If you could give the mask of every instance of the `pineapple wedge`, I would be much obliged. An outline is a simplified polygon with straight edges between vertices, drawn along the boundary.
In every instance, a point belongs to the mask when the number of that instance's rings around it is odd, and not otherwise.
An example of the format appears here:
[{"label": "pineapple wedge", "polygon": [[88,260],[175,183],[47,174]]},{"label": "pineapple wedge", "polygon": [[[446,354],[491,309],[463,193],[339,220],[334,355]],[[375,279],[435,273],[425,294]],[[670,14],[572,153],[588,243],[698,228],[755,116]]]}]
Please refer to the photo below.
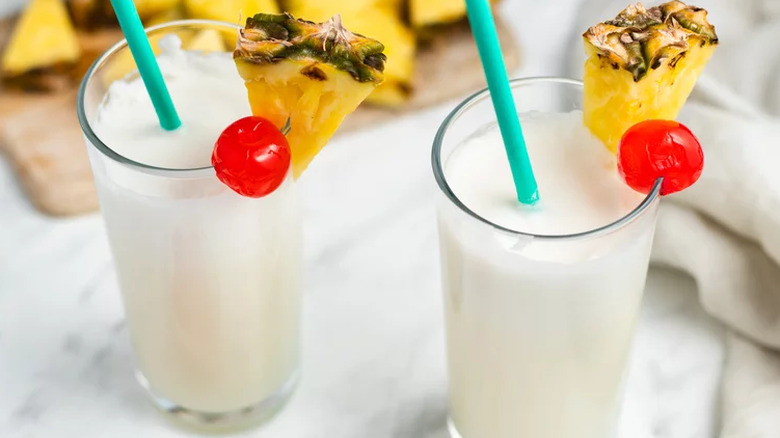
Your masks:
[{"label": "pineapple wedge", "polygon": [[234,58],[240,74],[245,81],[253,114],[270,120],[281,129],[289,122],[290,128],[287,138],[291,148],[293,176],[297,178],[335,132],[346,115],[353,111],[382,81],[385,58],[382,44],[375,40],[351,33],[342,26],[339,16],[320,24],[295,19],[289,14],[278,15],[258,14],[247,20],[246,27],[241,30]]},{"label": "pineapple wedge", "polygon": [[346,27],[359,34],[370,35],[383,43],[388,60],[384,73],[385,81],[366,100],[370,103],[383,106],[396,107],[407,101],[411,93],[414,70],[414,61],[417,44],[416,36],[406,25],[401,18],[402,1],[394,0],[337,0],[326,2],[317,2],[309,0],[288,0],[281,3],[286,10],[296,16],[301,16],[316,21],[324,21],[336,14],[340,14]]},{"label": "pineapple wedge", "polygon": [[[24,75],[39,76],[46,72],[69,67],[77,64],[81,52],[76,33],[68,15],[66,7],[62,0],[32,0],[22,14],[0,61],[0,69],[4,78],[10,80],[18,80],[24,83]],[[32,88],[49,88],[44,84],[30,84]]]},{"label": "pineapple wedge", "polygon": [[629,6],[614,19],[592,27],[583,34],[587,56],[584,71],[584,124],[615,153],[620,138],[627,129],[638,122],[649,119],[674,119],[690,94],[698,77],[714,51],[718,41],[714,28],[707,20],[707,10],[673,1],[648,9],[639,4]]},{"label": "pineapple wedge", "polygon": [[186,10],[190,18],[210,19],[232,23],[241,23],[246,17],[250,17],[258,13],[267,13],[274,14],[279,12],[279,8],[275,0],[184,0]]}]

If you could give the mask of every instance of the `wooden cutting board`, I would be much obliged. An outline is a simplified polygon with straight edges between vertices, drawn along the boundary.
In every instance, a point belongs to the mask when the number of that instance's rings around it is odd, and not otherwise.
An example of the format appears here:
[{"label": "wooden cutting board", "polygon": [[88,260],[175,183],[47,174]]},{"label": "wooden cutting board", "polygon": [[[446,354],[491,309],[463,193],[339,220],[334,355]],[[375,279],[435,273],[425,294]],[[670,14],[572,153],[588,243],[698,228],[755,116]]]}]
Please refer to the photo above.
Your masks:
[{"label": "wooden cutting board", "polygon": [[[32,94],[0,89],[0,151],[9,159],[30,201],[43,213],[58,216],[82,214],[97,210],[98,205],[83,137],[76,116],[76,89],[53,94]],[[484,87],[484,79],[477,51],[468,28],[464,25],[423,45],[417,54],[413,96],[402,108],[388,109],[364,105],[346,119],[340,132],[356,129],[389,120],[406,113],[475,91]],[[83,69],[106,48],[122,37],[116,30],[81,36],[87,55]],[[519,65],[520,58],[519,51],[515,40],[501,20],[497,21],[507,67],[510,71]],[[0,21],[0,47],[4,47],[13,25],[12,20]]]}]

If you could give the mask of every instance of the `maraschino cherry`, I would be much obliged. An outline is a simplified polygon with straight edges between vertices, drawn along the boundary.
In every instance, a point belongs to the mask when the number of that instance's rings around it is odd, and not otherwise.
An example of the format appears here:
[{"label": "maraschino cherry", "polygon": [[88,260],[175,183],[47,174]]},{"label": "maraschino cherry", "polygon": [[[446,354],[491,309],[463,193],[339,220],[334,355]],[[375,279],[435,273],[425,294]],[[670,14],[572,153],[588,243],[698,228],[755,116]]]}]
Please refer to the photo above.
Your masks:
[{"label": "maraschino cherry", "polygon": [[239,194],[250,197],[262,197],[271,193],[279,187],[284,180],[290,166],[291,152],[286,138],[278,128],[269,120],[259,117],[250,116],[238,120],[227,127],[218,138],[213,151],[212,162],[218,178],[225,184]]},{"label": "maraschino cherry", "polygon": [[687,127],[675,121],[667,120],[648,120],[635,124],[625,132],[618,145],[618,169],[625,182],[636,191],[647,194],[651,191],[657,179],[662,177],[661,195],[667,195],[684,189],[695,183],[702,173],[704,156],[699,141]]}]

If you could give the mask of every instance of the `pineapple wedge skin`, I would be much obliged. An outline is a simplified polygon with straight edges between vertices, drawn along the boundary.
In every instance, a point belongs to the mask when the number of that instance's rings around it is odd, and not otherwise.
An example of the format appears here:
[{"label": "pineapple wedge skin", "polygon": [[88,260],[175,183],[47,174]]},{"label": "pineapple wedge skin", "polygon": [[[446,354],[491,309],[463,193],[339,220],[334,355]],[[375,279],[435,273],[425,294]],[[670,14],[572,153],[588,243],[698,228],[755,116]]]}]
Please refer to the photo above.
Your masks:
[{"label": "pineapple wedge skin", "polygon": [[689,50],[686,55],[678,61],[674,67],[664,64],[648,73],[644,78],[636,82],[632,73],[623,69],[615,69],[607,59],[597,56],[592,46],[586,42],[586,49],[591,55],[585,63],[583,112],[585,125],[614,153],[624,132],[635,124],[648,119],[663,119],[674,120],[693,89],[698,78],[715,49],[714,45],[697,45]]},{"label": "pineapple wedge skin", "polygon": [[417,36],[402,20],[400,11],[403,3],[397,0],[336,0],[332,1],[288,0],[281,3],[282,7],[294,15],[314,21],[324,21],[339,13],[346,27],[359,34],[369,35],[383,43],[387,57],[384,73],[385,82],[365,100],[369,103],[386,107],[400,107],[408,100],[413,89],[413,83],[415,56],[417,49]]},{"label": "pineapple wedge skin", "polygon": [[640,3],[630,5],[613,19],[591,27],[583,35],[587,57],[584,68],[584,89],[583,122],[612,152],[616,152],[623,133],[634,124],[650,119],[675,119],[694,87],[696,81],[712,55],[718,42],[714,27],[707,20],[707,10],[674,0],[646,10]]},{"label": "pineapple wedge skin", "polygon": [[189,18],[209,19],[239,24],[245,19],[259,13],[263,13],[274,14],[279,13],[279,7],[275,0],[183,0]]},{"label": "pineapple wedge skin", "polygon": [[4,78],[18,76],[30,71],[54,66],[58,64],[74,64],[78,61],[81,51],[75,30],[71,22],[65,5],[62,0],[32,0],[23,12],[5,49],[0,64]]}]

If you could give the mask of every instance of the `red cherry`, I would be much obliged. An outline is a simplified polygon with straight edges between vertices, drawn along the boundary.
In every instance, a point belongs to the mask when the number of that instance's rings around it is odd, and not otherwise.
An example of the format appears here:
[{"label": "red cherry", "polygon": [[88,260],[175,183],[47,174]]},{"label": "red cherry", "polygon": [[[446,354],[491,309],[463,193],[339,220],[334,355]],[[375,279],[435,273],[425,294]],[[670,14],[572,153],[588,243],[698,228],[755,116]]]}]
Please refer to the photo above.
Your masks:
[{"label": "red cherry", "polygon": [[227,127],[217,140],[213,151],[212,162],[218,178],[226,185],[241,195],[251,197],[261,197],[269,194],[278,188],[284,180],[290,166],[291,152],[286,138],[276,126],[268,120],[260,117],[249,116],[238,120]]},{"label": "red cherry", "polygon": [[618,171],[629,186],[641,193],[649,193],[659,177],[663,177],[661,195],[667,195],[684,189],[695,183],[702,173],[704,156],[699,141],[687,127],[675,121],[665,120],[648,120],[636,124],[625,132],[618,145]]}]

